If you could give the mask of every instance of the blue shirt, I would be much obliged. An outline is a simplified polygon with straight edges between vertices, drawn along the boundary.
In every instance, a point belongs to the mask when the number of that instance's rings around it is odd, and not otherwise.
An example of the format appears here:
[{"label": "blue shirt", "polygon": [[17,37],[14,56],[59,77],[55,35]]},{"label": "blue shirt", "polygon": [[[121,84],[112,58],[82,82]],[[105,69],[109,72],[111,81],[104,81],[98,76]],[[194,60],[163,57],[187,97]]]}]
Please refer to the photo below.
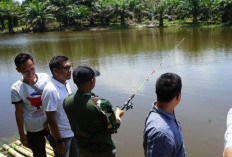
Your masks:
[{"label": "blue shirt", "polygon": [[154,106],[152,110],[150,111],[148,115],[145,123],[144,136],[144,146],[145,156],[148,157],[185,157],[185,151],[181,129],[181,125],[180,124],[176,119],[174,114],[171,114],[164,111]]}]

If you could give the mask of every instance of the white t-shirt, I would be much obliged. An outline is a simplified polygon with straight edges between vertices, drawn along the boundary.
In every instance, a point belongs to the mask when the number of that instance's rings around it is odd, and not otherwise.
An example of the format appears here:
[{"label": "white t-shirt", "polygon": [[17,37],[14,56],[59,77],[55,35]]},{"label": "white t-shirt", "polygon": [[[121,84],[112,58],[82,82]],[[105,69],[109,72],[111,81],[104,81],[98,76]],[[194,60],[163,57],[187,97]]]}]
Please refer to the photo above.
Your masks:
[{"label": "white t-shirt", "polygon": [[231,108],[228,113],[227,116],[227,129],[225,133],[225,138],[224,136],[225,140],[225,144],[224,142],[225,148],[228,147],[232,147],[232,108]]},{"label": "white t-shirt", "polygon": [[44,91],[42,95],[42,102],[44,110],[45,111],[56,111],[56,120],[58,125],[59,131],[61,138],[73,137],[74,135],[71,129],[71,127],[69,121],[65,112],[63,108],[63,102],[66,97],[70,94],[71,94],[71,89],[69,83],[63,84],[53,78],[50,79],[52,80],[48,82],[44,89]]},{"label": "white t-shirt", "polygon": [[[23,113],[26,130],[27,131],[32,132],[36,132],[40,131],[44,129],[44,124],[46,120],[46,117],[43,111],[41,98],[41,94],[30,86],[20,80],[19,80],[13,84],[11,88],[11,98],[12,104],[16,104],[22,102],[23,104]],[[45,86],[49,81],[50,79],[49,75],[48,75],[44,73],[38,73],[37,76],[37,82],[33,85],[35,86],[41,90],[43,90]]]}]

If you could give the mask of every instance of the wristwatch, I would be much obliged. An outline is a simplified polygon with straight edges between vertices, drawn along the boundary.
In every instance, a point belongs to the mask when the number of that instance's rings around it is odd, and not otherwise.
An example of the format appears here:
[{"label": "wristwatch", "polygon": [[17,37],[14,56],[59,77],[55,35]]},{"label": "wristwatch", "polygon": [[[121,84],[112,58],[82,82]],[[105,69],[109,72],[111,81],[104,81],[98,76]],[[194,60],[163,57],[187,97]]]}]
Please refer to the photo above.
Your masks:
[{"label": "wristwatch", "polygon": [[64,141],[61,139],[59,139],[55,141],[57,145],[58,144],[60,144]]}]

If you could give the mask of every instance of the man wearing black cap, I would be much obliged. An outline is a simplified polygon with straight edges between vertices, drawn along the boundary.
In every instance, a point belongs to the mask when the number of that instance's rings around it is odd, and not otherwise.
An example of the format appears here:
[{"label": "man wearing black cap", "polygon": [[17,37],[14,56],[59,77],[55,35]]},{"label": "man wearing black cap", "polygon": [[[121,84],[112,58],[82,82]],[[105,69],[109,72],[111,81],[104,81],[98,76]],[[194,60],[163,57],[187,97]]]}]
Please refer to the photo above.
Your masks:
[{"label": "man wearing black cap", "polygon": [[111,138],[111,134],[116,133],[120,125],[122,116],[124,112],[117,108],[116,112],[113,111],[112,106],[110,102],[97,96],[91,92],[95,85],[95,77],[99,76],[100,72],[97,70],[95,70],[86,65],[82,65],[74,69],[73,74],[73,82],[77,85],[78,89],[76,93],[69,96],[64,100],[63,106],[66,113],[68,117],[72,130],[73,131],[78,144],[79,154],[80,157],[115,157],[115,153],[116,151],[115,146]]}]

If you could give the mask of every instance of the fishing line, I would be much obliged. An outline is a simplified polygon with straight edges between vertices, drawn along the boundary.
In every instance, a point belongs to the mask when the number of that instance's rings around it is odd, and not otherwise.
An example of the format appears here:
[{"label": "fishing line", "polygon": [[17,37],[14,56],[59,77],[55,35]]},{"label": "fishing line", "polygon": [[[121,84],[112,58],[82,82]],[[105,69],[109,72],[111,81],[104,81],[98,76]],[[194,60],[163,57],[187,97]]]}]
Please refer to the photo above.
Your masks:
[{"label": "fishing line", "polygon": [[132,100],[135,96],[136,95],[137,95],[140,90],[144,85],[145,83],[149,81],[151,77],[155,72],[157,70],[162,66],[165,61],[169,58],[170,54],[174,53],[178,46],[183,42],[185,38],[183,38],[174,48],[171,52],[168,53],[166,57],[162,60],[158,66],[154,68],[150,74],[135,91],[128,100],[122,107],[118,107],[122,110],[127,109],[125,110],[133,109],[133,103],[131,102]]}]

